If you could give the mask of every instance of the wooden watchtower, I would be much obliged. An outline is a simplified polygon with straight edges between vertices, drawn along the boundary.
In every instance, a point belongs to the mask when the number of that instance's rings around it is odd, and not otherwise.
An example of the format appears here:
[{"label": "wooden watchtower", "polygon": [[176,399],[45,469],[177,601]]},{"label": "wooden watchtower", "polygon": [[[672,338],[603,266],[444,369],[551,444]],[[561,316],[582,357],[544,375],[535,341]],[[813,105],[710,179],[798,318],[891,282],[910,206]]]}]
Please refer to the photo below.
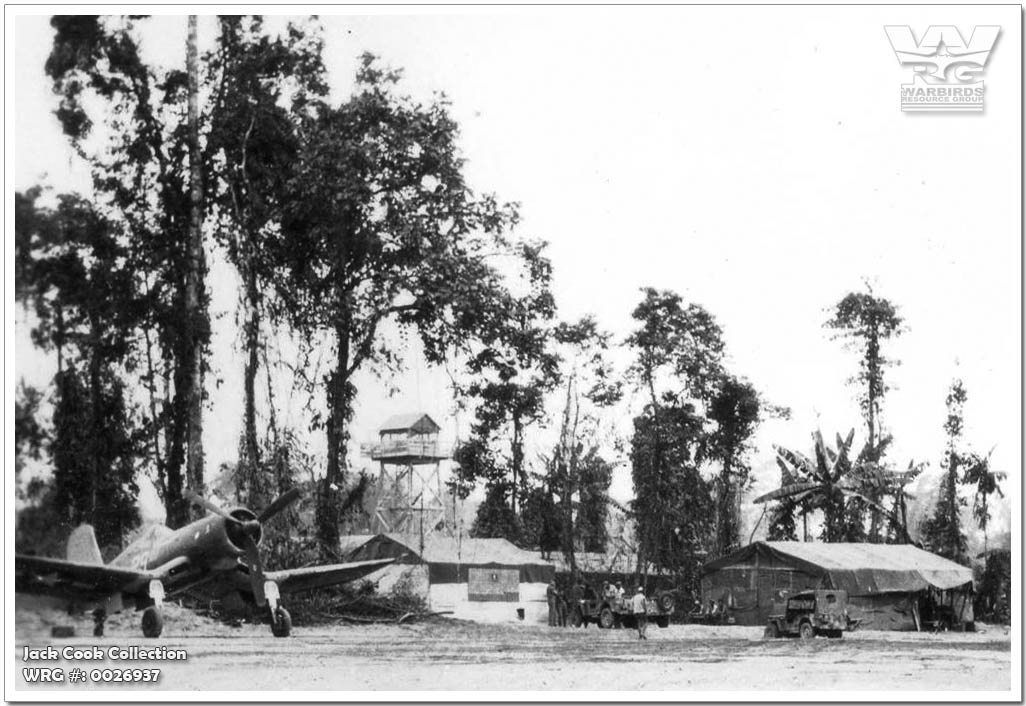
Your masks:
[{"label": "wooden watchtower", "polygon": [[371,520],[371,532],[396,533],[419,535],[421,539],[434,533],[451,534],[452,529],[446,521],[445,497],[441,477],[441,462],[451,455],[439,443],[440,426],[426,413],[393,416],[380,428],[378,444],[363,445],[362,452],[381,465],[376,487],[376,498]]}]

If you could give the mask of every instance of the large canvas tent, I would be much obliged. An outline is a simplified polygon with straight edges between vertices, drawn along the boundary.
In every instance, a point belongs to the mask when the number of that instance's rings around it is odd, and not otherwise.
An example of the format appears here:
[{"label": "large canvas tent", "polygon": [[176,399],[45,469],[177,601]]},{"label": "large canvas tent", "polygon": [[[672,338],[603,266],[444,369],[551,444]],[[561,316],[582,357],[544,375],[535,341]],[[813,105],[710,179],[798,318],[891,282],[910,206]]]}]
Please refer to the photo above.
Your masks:
[{"label": "large canvas tent", "polygon": [[955,616],[959,623],[972,623],[973,576],[970,569],[911,545],[799,542],[756,542],[734,553],[703,565],[701,581],[703,604],[722,601],[739,624],[757,625],[765,623],[770,614],[782,612],[787,596],[805,588],[825,588],[845,590],[849,597],[849,611],[852,617],[861,618],[863,627],[870,629],[915,630],[942,608]]},{"label": "large canvas tent", "polygon": [[484,620],[517,620],[519,608],[529,622],[546,620],[546,587],[556,574],[554,566],[502,539],[461,538],[432,535],[422,538],[416,535],[375,534],[342,537],[341,552],[347,562],[393,557],[395,564],[383,571],[380,577],[383,589],[403,575],[426,598],[432,610],[453,612],[456,617]]}]

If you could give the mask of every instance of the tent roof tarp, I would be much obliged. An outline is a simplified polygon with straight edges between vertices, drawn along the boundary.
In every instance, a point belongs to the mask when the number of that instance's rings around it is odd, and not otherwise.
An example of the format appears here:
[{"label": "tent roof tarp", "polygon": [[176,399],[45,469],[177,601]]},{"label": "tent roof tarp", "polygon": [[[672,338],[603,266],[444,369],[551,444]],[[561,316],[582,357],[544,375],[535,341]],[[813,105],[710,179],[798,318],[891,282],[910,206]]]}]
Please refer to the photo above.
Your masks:
[{"label": "tent roof tarp", "polygon": [[968,568],[911,545],[899,545],[856,543],[786,542],[756,542],[728,556],[709,562],[703,566],[703,574],[744,561],[758,554],[795,566],[809,573],[828,576],[834,588],[846,590],[850,595],[863,595],[888,592],[913,592],[933,588],[945,590],[971,585],[973,580],[972,571]]},{"label": "tent roof tarp", "polygon": [[504,539],[457,538],[430,536],[425,538],[423,552],[420,548],[420,537],[397,534],[380,534],[376,535],[354,535],[342,537],[340,543],[341,552],[347,561],[361,561],[394,557],[397,564],[427,564],[430,583],[454,583],[467,582],[471,569],[485,568],[498,569],[517,569],[521,583],[543,583],[553,580],[555,573],[554,565],[541,559],[534,553],[522,550]]},{"label": "tent roof tarp", "polygon": [[463,538],[459,540],[451,537],[433,536],[425,537],[423,552],[420,551],[420,537],[397,534],[381,534],[377,535],[352,535],[341,538],[341,554],[349,559],[355,560],[358,554],[360,560],[375,558],[402,558],[418,563],[422,560],[427,563],[455,563],[471,565],[531,565],[552,566],[552,564],[541,559],[534,553],[520,549],[505,539],[497,538]]}]

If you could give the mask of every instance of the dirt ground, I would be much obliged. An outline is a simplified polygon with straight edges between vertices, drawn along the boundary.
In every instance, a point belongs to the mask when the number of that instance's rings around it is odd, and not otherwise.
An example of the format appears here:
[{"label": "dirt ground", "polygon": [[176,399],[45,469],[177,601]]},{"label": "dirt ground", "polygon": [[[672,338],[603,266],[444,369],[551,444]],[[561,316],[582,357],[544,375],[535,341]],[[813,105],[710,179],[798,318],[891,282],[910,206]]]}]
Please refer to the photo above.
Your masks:
[{"label": "dirt ground", "polygon": [[[987,690],[1008,691],[1011,687],[1010,636],[1004,628],[983,625],[977,633],[929,633],[855,632],[840,640],[817,638],[806,645],[796,640],[763,640],[761,627],[649,626],[649,640],[640,642],[631,630],[560,629],[519,624],[485,625],[440,619],[408,625],[294,627],[292,638],[273,639],[267,626],[249,624],[232,628],[173,605],[167,606],[164,635],[156,641],[141,637],[138,614],[124,613],[111,617],[104,638],[91,638],[91,621],[50,610],[18,608],[12,656],[19,691],[43,690],[43,686],[24,682],[22,667],[55,666],[68,668],[160,667],[160,683],[136,689],[240,691],[351,690],[397,691],[416,690],[580,690],[681,691],[852,690],[862,691]],[[23,663],[22,646],[42,647],[47,645],[162,646],[187,650],[187,662],[97,662]],[[66,691],[96,688],[124,692],[125,685],[90,684],[47,686]],[[76,638],[51,639],[50,628],[54,625],[75,625]]]}]

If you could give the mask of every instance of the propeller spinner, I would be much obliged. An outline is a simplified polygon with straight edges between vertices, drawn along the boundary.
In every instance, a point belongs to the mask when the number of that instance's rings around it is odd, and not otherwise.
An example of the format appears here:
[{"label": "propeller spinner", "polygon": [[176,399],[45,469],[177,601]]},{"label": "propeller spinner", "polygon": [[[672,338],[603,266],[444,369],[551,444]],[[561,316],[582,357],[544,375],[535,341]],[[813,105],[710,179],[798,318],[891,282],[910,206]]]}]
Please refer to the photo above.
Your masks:
[{"label": "propeller spinner", "polygon": [[301,491],[297,488],[292,488],[276,498],[257,516],[248,511],[244,513],[250,517],[245,520],[224,510],[191,490],[187,490],[184,495],[188,500],[231,523],[242,532],[231,532],[231,539],[243,548],[250,573],[252,591],[257,604],[262,605],[266,602],[265,589],[265,577],[259,551],[257,546],[262,534],[262,524],[275,516],[300,497]]}]

